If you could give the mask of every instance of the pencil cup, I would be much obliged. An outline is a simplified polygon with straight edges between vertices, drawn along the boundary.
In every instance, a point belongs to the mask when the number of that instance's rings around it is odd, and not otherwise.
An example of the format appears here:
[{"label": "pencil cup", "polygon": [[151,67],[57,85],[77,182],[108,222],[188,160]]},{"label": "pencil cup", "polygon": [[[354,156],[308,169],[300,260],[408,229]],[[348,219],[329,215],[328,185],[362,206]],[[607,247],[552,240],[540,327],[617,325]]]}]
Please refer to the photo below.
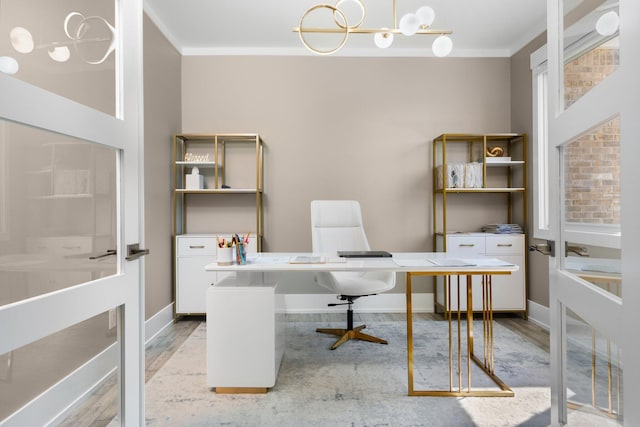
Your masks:
[{"label": "pencil cup", "polygon": [[245,265],[246,263],[246,247],[244,243],[240,242],[236,244],[236,260],[237,264],[241,265]]},{"label": "pencil cup", "polygon": [[217,249],[217,264],[222,266],[226,265],[230,265],[234,264],[235,247],[223,247]]}]

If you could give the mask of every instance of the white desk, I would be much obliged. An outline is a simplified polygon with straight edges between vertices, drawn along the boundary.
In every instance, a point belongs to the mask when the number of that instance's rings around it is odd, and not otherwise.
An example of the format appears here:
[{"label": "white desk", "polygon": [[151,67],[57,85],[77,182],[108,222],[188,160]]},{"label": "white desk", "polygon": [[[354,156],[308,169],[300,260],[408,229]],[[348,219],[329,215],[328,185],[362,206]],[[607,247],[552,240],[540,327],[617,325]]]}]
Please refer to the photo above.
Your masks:
[{"label": "white desk", "polygon": [[[468,260],[462,265],[445,253],[394,253],[392,258],[352,258],[344,262],[331,262],[339,260],[334,256],[326,256],[327,262],[319,263],[291,263],[295,257],[314,254],[294,253],[260,253],[251,255],[246,265],[219,266],[216,262],[205,266],[206,271],[236,271],[236,277],[209,287],[207,294],[207,384],[218,392],[234,393],[251,392],[265,392],[274,385],[284,349],[283,302],[277,291],[278,275],[286,272],[297,271],[391,271],[407,273],[407,334],[409,395],[456,396],[466,395],[487,396],[513,396],[513,392],[493,373],[493,338],[491,300],[491,276],[506,274],[517,271],[518,267],[490,257],[480,257]],[[458,370],[459,381],[456,386],[453,381],[452,347],[450,335],[449,355],[450,385],[449,390],[413,390],[413,343],[411,301],[411,279],[413,275],[465,276],[467,280],[461,281],[467,288],[468,308],[467,319],[473,319],[471,276],[478,275],[483,276],[483,328],[485,349],[484,360],[480,361],[473,353],[473,322],[467,322],[467,356],[488,374],[500,389],[496,391],[475,390],[471,388],[470,365],[466,389],[462,383],[462,369]],[[450,334],[452,316],[448,316]]]}]

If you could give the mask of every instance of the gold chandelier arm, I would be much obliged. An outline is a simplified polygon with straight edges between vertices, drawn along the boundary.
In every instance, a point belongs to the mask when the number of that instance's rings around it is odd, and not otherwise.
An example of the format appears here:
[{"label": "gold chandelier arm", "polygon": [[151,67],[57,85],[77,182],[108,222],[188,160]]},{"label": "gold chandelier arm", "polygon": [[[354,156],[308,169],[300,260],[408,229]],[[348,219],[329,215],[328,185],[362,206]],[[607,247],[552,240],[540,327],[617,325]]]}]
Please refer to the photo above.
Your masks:
[{"label": "gold chandelier arm", "polygon": [[[295,27],[299,35],[301,41],[308,50],[314,53],[322,55],[330,55],[340,50],[345,44],[351,29],[348,24],[347,19],[343,12],[335,6],[324,4],[318,4],[308,9],[304,14],[300,20],[299,26]],[[327,50],[323,50],[312,47],[304,37],[303,33],[314,33],[317,31],[311,31],[307,28],[303,28],[304,19],[312,12],[324,8],[331,10],[335,20],[337,15],[344,21],[345,25],[341,27],[331,29],[331,31],[320,31],[327,33],[342,33],[344,35],[337,47]]]},{"label": "gold chandelier arm", "polygon": [[[376,28],[348,28],[346,32],[353,34],[369,34],[384,33],[401,34],[400,29],[396,28],[392,29]],[[340,28],[309,27],[307,28],[294,27],[292,32],[301,33],[344,33],[346,29]],[[453,34],[452,30],[436,29],[420,29],[414,34],[431,35],[436,35]]]},{"label": "gold chandelier arm", "polygon": [[397,13],[397,0],[393,0],[393,18],[394,28],[398,28]]}]

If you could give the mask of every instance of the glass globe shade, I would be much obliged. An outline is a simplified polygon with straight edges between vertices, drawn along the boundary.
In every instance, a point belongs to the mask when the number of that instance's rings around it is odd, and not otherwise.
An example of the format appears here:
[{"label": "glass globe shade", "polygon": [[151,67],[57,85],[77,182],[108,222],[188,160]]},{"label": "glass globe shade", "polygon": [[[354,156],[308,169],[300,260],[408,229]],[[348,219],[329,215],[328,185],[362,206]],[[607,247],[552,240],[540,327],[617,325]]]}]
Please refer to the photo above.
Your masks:
[{"label": "glass globe shade", "polygon": [[[374,37],[374,41],[377,47],[382,48],[388,48],[393,42],[394,37],[393,33],[386,31],[385,32],[375,33]],[[388,28],[383,28],[383,30],[388,30]]]},{"label": "glass globe shade", "polygon": [[435,18],[435,12],[431,7],[427,6],[422,6],[417,10],[416,14],[418,18],[420,25],[431,26]]},{"label": "glass globe shade", "polygon": [[16,59],[12,57],[6,56],[0,56],[0,72],[11,75],[16,73],[19,69],[19,65]]},{"label": "glass globe shade", "polygon": [[404,15],[401,19],[399,23],[399,27],[402,34],[409,36],[415,34],[419,28],[420,23],[416,14],[411,13]]},{"label": "glass globe shade", "polygon": [[68,47],[66,46],[59,46],[52,49],[48,50],[48,54],[52,60],[56,61],[57,62],[65,62],[69,60],[70,56],[70,51]]},{"label": "glass globe shade", "polygon": [[[352,25],[348,25],[348,28],[352,29],[357,28],[361,25],[365,18],[366,13],[364,5],[361,0],[339,0],[335,5],[336,8],[340,9],[347,18],[348,22],[358,22]],[[342,27],[345,25],[337,20],[334,12],[334,19],[338,26]],[[360,19],[356,19],[357,16]]]},{"label": "glass globe shade", "polygon": [[619,24],[619,16],[615,11],[611,11],[604,14],[597,20],[595,28],[598,33],[603,36],[609,36],[614,34],[618,30]]},{"label": "glass globe shade", "polygon": [[444,57],[450,54],[452,50],[453,46],[452,40],[448,36],[442,35],[435,39],[432,45],[432,50],[435,56],[440,57]]},{"label": "glass globe shade", "polygon": [[33,51],[34,47],[34,43],[33,38],[30,32],[26,29],[22,27],[14,27],[10,32],[10,40],[13,47],[17,52],[24,53],[29,53]]}]

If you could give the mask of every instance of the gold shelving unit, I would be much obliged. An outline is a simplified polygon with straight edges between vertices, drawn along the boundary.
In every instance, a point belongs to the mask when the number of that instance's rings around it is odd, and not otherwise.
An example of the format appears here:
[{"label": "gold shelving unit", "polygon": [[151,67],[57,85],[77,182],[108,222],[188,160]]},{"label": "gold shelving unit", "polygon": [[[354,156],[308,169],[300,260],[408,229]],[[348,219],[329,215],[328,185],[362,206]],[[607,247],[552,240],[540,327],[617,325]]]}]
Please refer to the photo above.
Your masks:
[{"label": "gold shelving unit", "polygon": [[[257,238],[257,250],[262,251],[263,229],[263,142],[259,134],[175,134],[173,140],[173,210],[174,214],[173,229],[173,236],[188,233],[187,208],[188,210],[187,198],[194,196],[211,195],[211,199],[206,203],[213,209],[222,206],[216,200],[216,196],[255,194],[255,229],[250,233]],[[205,180],[202,188],[187,188],[187,175],[196,167]],[[239,156],[229,151],[241,151]],[[236,159],[233,163],[230,158]]]},{"label": "gold shelving unit", "polygon": [[[524,227],[527,221],[526,142],[526,134],[508,133],[496,133],[494,134],[442,134],[433,140],[433,225],[434,239],[437,234],[447,235],[447,196],[451,194],[476,193],[505,193],[508,199],[505,207],[508,211],[508,223],[516,221],[514,201],[516,195],[520,195],[519,214],[517,220]],[[449,167],[452,163],[450,151],[455,151],[457,162],[472,163],[478,164],[482,172],[481,179],[474,187],[466,187],[463,182],[452,187],[448,174]],[[490,157],[487,152],[496,147],[502,149],[503,155],[499,157]]]},{"label": "gold shelving unit", "polygon": [[[486,243],[486,251],[491,252],[490,243],[504,239],[509,243],[498,243],[499,247],[509,247],[515,249],[524,243],[517,255],[513,253],[505,254],[509,259],[519,260],[521,279],[514,277],[513,282],[502,288],[502,284],[498,285],[501,293],[505,289],[520,289],[518,299],[520,306],[514,308],[517,304],[504,303],[504,299],[499,297],[494,311],[520,312],[527,316],[526,302],[528,297],[526,273],[526,235],[519,240],[510,239],[508,235],[481,233],[479,227],[472,220],[462,224],[460,215],[448,223],[448,198],[455,198],[455,208],[459,210],[462,205],[472,216],[475,209],[483,209],[462,201],[470,194],[480,194],[474,200],[482,195],[499,194],[504,196],[490,199],[495,202],[498,210],[504,208],[507,212],[499,222],[506,218],[508,223],[520,224],[526,234],[527,207],[526,148],[527,139],[526,134],[512,133],[468,134],[447,133],[436,137],[432,142],[433,190],[433,250],[457,253],[472,252]],[[448,315],[447,307],[449,295],[439,295],[444,284],[435,280],[435,310],[442,309]],[[456,246],[447,249],[448,239]],[[488,236],[497,236],[487,240],[482,240]]]}]

